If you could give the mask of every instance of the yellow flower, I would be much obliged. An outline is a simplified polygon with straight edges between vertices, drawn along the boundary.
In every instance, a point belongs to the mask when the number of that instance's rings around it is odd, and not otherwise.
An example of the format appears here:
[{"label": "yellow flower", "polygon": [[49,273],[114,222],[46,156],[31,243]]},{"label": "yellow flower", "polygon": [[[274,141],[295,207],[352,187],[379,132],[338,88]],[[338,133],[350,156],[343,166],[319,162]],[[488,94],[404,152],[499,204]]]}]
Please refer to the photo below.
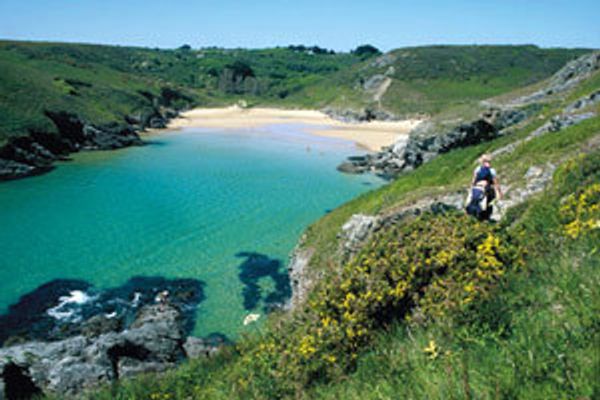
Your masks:
[{"label": "yellow flower", "polygon": [[439,349],[434,340],[430,340],[428,346],[423,349],[423,351],[427,354],[430,359],[434,359],[438,357],[439,355]]}]

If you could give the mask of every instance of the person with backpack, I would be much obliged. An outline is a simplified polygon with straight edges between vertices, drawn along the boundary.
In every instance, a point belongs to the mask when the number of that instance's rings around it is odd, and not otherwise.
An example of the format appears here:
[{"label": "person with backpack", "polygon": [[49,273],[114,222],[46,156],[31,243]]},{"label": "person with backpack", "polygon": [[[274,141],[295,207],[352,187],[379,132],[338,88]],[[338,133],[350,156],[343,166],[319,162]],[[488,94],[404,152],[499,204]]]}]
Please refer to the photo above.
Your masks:
[{"label": "person with backpack", "polygon": [[491,167],[491,156],[488,154],[483,154],[479,160],[479,165],[475,170],[473,174],[472,185],[470,196],[466,210],[468,214],[476,216],[479,220],[489,220],[493,212],[493,208],[492,203],[495,198],[501,199],[502,193],[495,169]]}]

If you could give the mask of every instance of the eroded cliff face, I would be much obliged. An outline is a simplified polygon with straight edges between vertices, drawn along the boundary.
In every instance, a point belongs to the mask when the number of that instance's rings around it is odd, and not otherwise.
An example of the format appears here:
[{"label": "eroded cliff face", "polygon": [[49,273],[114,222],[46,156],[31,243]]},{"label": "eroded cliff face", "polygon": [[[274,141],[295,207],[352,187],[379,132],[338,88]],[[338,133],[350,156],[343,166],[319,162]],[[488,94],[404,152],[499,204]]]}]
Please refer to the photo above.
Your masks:
[{"label": "eroded cliff face", "polygon": [[97,124],[92,121],[87,121],[75,114],[65,111],[45,111],[45,116],[51,121],[55,128],[56,132],[42,132],[32,131],[28,135],[10,138],[6,144],[0,148],[0,181],[22,178],[43,173],[52,169],[54,162],[68,159],[69,154],[80,151],[89,150],[111,150],[144,144],[137,133],[148,128],[154,129],[165,128],[168,121],[178,115],[178,110],[175,106],[175,101],[180,106],[184,104],[191,105],[193,100],[172,89],[163,88],[159,97],[147,92],[140,92],[142,96],[146,97],[149,106],[125,116],[123,121],[104,124]]}]

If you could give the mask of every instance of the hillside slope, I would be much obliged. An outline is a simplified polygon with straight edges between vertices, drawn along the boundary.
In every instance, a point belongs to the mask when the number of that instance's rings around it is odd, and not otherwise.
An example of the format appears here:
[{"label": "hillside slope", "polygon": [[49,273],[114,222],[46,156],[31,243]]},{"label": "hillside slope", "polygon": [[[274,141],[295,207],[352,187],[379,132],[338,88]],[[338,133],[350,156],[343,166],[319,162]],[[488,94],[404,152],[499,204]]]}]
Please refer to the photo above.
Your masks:
[{"label": "hillside slope", "polygon": [[[304,253],[302,269],[292,265],[296,293],[304,291],[291,312],[273,316],[267,329],[221,352],[215,359],[197,359],[160,378],[146,377],[124,383],[115,390],[89,394],[90,398],[132,397],[223,398],[446,398],[595,398],[600,391],[596,377],[599,365],[597,356],[600,297],[597,250],[600,215],[600,72],[595,70],[561,93],[544,92],[543,105],[502,135],[480,143],[451,150],[396,178],[389,185],[364,195],[331,212],[309,228],[296,255]],[[484,152],[497,152],[495,163],[505,186],[506,202],[502,220],[496,224],[480,223],[451,208],[459,206],[477,156]],[[588,115],[572,124],[556,122],[575,115]]]},{"label": "hillside slope", "polygon": [[[400,174],[386,186],[363,195],[333,211],[309,227],[290,267],[294,288],[293,310],[272,314],[267,326],[233,346],[225,346],[215,357],[195,359],[166,374],[140,377],[85,394],[90,398],[207,398],[392,398],[399,394],[411,398],[440,398],[449,393],[453,398],[494,397],[529,398],[594,398],[600,391],[594,376],[599,361],[593,357],[598,340],[600,298],[597,253],[600,194],[600,69],[600,53],[591,54],[592,68],[579,75],[560,71],[550,81],[496,99],[494,107],[502,111],[527,110],[523,118],[511,118],[499,129],[455,129],[456,121],[435,121],[430,131],[413,136],[416,149],[430,155]],[[477,222],[460,211],[466,185],[478,156],[486,151],[497,154],[494,163],[505,186],[506,199],[499,223],[491,224]],[[21,369],[39,389],[47,391],[45,382],[22,365]],[[127,357],[143,358],[143,349],[123,349],[124,367]],[[563,90],[548,90],[563,75],[568,77]],[[439,141],[444,145],[436,149],[423,145]],[[576,65],[587,63],[581,57]]]},{"label": "hillside slope", "polygon": [[437,46],[396,50],[380,56],[365,57],[355,53],[335,53],[316,47],[308,48],[301,46],[255,50],[210,48],[194,50],[184,46],[175,50],[167,50],[91,45],[0,41],[0,181],[50,171],[53,162],[81,149],[110,149],[141,143],[135,133],[148,128],[160,128],[180,110],[196,106],[214,106],[231,104],[242,100],[251,106],[257,104],[274,106],[325,109],[334,117],[354,120],[386,119],[418,114],[436,114],[450,105],[474,109],[478,101],[547,78],[567,61],[585,52],[579,49],[540,49],[534,46]]}]

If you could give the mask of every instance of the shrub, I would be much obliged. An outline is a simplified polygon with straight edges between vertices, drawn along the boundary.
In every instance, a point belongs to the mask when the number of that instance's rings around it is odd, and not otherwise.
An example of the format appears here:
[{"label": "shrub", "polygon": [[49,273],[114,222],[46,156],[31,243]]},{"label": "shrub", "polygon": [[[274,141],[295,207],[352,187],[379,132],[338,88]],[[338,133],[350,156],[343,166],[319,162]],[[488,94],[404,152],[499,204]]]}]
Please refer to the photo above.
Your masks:
[{"label": "shrub", "polygon": [[497,228],[460,214],[433,215],[426,214],[405,225],[392,227],[377,235],[354,260],[346,264],[340,274],[326,278],[313,291],[304,310],[298,313],[293,320],[285,322],[272,331],[258,347],[246,346],[242,351],[245,363],[250,364],[244,370],[256,373],[252,379],[242,378],[244,385],[265,387],[274,385],[272,396],[293,393],[295,385],[303,387],[321,379],[331,379],[352,368],[359,353],[371,341],[376,330],[395,320],[405,319],[414,324],[425,324],[431,321],[446,318],[489,294],[508,269],[520,263],[519,249]]},{"label": "shrub", "polygon": [[600,184],[596,183],[568,196],[564,204],[560,209],[560,215],[565,234],[573,239],[577,239],[578,237],[596,229],[600,229]]},{"label": "shrub", "polygon": [[381,54],[380,50],[374,46],[367,44],[365,45],[361,45],[352,51],[352,54],[357,55],[357,56],[362,58],[366,58]]}]

